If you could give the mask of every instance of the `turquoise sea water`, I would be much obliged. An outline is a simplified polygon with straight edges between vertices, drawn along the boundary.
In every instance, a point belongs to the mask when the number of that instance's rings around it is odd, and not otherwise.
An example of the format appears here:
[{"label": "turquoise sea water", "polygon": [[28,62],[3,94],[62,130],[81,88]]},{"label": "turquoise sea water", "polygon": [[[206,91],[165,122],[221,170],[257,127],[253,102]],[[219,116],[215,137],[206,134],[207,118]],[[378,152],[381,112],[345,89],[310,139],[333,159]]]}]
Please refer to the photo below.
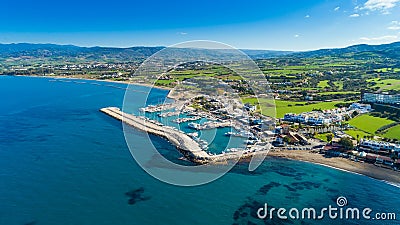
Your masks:
[{"label": "turquoise sea water", "polygon": [[[347,221],[343,220],[305,221],[260,220],[254,217],[255,212],[266,203],[272,207],[310,207],[321,208],[330,205],[336,206],[336,197],[345,195],[351,207],[370,207],[376,212],[395,212],[400,220],[400,189],[396,187],[362,176],[307,163],[269,158],[255,172],[247,172],[247,164],[239,164],[230,172],[217,181],[197,187],[178,187],[160,182],[143,171],[133,159],[125,142],[121,123],[99,112],[99,108],[109,106],[122,106],[125,85],[93,81],[64,82],[41,78],[0,76],[0,94],[1,98],[0,113],[0,225],[41,224],[191,224],[322,224],[400,224],[399,220],[395,221]],[[161,153],[173,160],[181,156],[174,147],[164,140],[153,136],[153,142]],[[148,148],[141,132],[130,130],[137,138],[137,148]],[[168,92],[161,90],[153,91],[151,101],[157,102]],[[143,93],[137,92],[138,99],[144,99]],[[146,87],[137,86],[137,90],[146,90]]]}]

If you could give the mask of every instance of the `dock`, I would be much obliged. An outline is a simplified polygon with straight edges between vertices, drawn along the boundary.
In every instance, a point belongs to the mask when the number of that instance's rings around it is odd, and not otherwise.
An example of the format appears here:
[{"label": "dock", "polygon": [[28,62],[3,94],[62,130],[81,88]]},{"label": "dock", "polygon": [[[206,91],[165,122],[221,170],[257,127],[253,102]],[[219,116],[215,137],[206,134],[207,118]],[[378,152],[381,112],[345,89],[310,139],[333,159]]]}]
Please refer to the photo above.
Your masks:
[{"label": "dock", "polygon": [[142,117],[137,116],[123,112],[119,108],[113,107],[101,108],[100,111],[137,129],[146,132],[165,138],[178,148],[188,159],[194,162],[199,163],[205,163],[209,161],[211,156],[206,153],[195,140],[194,140],[186,134],[170,127],[166,126],[161,126],[146,120]]}]

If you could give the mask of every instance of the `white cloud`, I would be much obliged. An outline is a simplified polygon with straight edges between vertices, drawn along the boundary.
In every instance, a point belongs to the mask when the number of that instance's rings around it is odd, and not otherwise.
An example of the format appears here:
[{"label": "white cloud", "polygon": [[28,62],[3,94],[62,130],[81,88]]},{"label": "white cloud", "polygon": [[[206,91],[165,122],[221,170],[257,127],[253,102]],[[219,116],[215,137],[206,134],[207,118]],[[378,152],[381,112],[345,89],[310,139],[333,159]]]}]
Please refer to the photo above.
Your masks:
[{"label": "white cloud", "polygon": [[295,38],[299,38],[301,36],[299,34],[295,34],[294,36]]},{"label": "white cloud", "polygon": [[368,0],[364,5],[362,8],[363,9],[374,11],[380,11],[386,14],[387,13],[389,13],[388,10],[395,7],[398,2],[400,2],[400,0]]},{"label": "white cloud", "polygon": [[178,34],[183,35],[187,35],[189,33],[183,32],[178,32]]},{"label": "white cloud", "polygon": [[396,41],[398,41],[399,37],[395,35],[385,35],[387,36],[373,37],[361,37],[360,40],[368,44],[379,44],[390,43]]},{"label": "white cloud", "polygon": [[339,11],[340,7],[339,6],[335,8],[334,7],[334,11]]},{"label": "white cloud", "polygon": [[310,15],[306,15],[305,18],[310,18]]},{"label": "white cloud", "polygon": [[400,30],[400,22],[398,21],[393,21],[389,24],[391,25],[386,29],[393,30]]},{"label": "white cloud", "polygon": [[356,13],[349,16],[350,17],[354,17],[352,18],[356,17],[359,17],[360,15]]}]

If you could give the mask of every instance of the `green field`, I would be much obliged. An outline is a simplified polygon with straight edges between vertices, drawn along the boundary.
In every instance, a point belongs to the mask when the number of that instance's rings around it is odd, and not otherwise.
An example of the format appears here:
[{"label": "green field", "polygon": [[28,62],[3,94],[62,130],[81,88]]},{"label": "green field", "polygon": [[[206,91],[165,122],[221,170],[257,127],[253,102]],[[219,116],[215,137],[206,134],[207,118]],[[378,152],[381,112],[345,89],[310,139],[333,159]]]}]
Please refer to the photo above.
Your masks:
[{"label": "green field", "polygon": [[332,133],[326,133],[322,134],[316,134],[315,137],[316,138],[321,140],[325,142],[328,142],[327,137],[328,134],[332,134],[333,135]]},{"label": "green field", "polygon": [[385,79],[376,78],[372,79],[368,79],[367,82],[372,83],[370,82],[375,82],[375,85],[372,85],[371,88],[379,88],[379,89],[387,91],[392,90],[396,90],[400,91],[400,80],[398,79]]},{"label": "green field", "polygon": [[399,141],[400,137],[400,125],[396,125],[398,126],[395,126],[387,130],[387,132],[382,136],[384,137],[392,139],[398,139]]},{"label": "green field", "polygon": [[376,72],[390,72],[388,71],[396,72],[400,72],[400,68],[383,68],[379,69],[375,69]]},{"label": "green field", "polygon": [[328,84],[329,80],[322,80],[321,82],[320,80],[317,86],[319,88],[327,88],[331,86]]},{"label": "green field", "polygon": [[358,136],[359,140],[361,138],[363,138],[367,136],[371,136],[371,134],[365,132],[360,130],[348,130],[344,132],[349,135],[355,139],[357,139],[357,135],[360,135]]},{"label": "green field", "polygon": [[343,90],[344,82],[342,81],[335,81],[334,83],[336,87],[337,85],[338,90]]},{"label": "green field", "polygon": [[394,121],[388,119],[376,117],[368,115],[362,115],[349,120],[349,124],[359,129],[360,130],[370,134],[375,134],[376,131],[383,126],[393,123]]},{"label": "green field", "polygon": [[[317,103],[311,103],[306,105],[307,102],[299,102],[279,100],[274,100],[260,99],[261,108],[262,114],[274,117],[275,111],[274,104],[276,107],[276,117],[281,118],[287,113],[294,113],[298,114],[304,112],[309,112],[315,109],[323,109],[321,110],[337,108],[334,106],[339,103],[343,103],[344,101],[321,102]],[[256,98],[245,98],[242,103],[247,103],[256,104]]]}]

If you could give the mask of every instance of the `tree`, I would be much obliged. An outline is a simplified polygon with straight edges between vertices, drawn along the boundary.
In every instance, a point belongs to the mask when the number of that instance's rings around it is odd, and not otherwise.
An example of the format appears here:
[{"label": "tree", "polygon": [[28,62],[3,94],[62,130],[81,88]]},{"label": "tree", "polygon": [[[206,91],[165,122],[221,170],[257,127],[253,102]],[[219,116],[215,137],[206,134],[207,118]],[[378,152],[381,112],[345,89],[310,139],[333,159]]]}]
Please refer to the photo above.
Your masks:
[{"label": "tree", "polygon": [[348,137],[344,137],[340,139],[338,143],[343,146],[346,150],[350,150],[354,148],[354,146],[352,140]]},{"label": "tree", "polygon": [[284,142],[289,143],[290,143],[291,139],[287,136],[286,135],[283,139]]},{"label": "tree", "polygon": [[331,133],[327,134],[326,136],[328,143],[332,144],[333,136],[333,134]]},{"label": "tree", "polygon": [[359,115],[360,114],[356,111],[353,111],[352,116],[353,118]]}]

